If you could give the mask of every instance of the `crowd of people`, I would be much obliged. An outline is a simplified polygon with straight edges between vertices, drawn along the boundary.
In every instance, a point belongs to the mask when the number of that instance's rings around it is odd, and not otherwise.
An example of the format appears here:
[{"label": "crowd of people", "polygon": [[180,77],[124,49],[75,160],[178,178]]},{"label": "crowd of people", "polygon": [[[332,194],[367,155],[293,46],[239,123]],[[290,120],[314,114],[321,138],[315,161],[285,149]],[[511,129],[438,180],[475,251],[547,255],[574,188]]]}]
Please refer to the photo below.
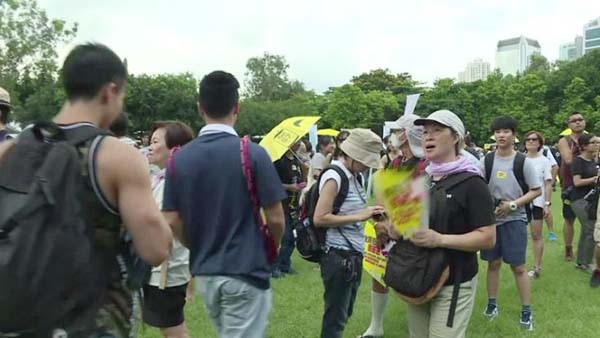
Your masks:
[{"label": "crowd of people", "polygon": [[[116,53],[99,43],[76,46],[64,60],[61,76],[67,99],[53,121],[66,141],[79,140],[84,132],[94,136],[74,144],[86,183],[81,189],[82,218],[91,228],[96,255],[103,257],[94,267],[102,277],[101,294],[93,304],[77,304],[54,327],[17,328],[29,337],[49,337],[58,332],[67,337],[133,337],[137,320],[160,329],[164,337],[190,337],[184,318],[184,304],[198,291],[219,337],[264,337],[272,308],[271,279],[296,274],[291,258],[296,246],[294,227],[298,224],[306,193],[314,184],[319,194],[311,220],[325,235],[318,267],[324,284],[321,338],[340,338],[350,319],[362,277],[365,242],[364,222],[373,219],[379,248],[387,246],[441,249],[447,264],[447,274],[426,302],[406,302],[409,337],[464,337],[472,316],[479,275],[478,251],[485,262],[487,305],[482,314],[491,321],[499,317],[499,272],[503,262],[511,266],[522,307],[516,325],[533,331],[531,280],[542,277],[544,219],[550,231],[550,240],[556,240],[552,222],[551,197],[559,169],[563,204],[565,260],[573,260],[573,229],[575,218],[581,223],[575,267],[592,272],[591,287],[600,287],[600,270],[593,265],[600,266],[600,224],[597,219],[600,138],[585,132],[585,117],[574,111],[566,122],[572,133],[558,141],[559,162],[545,144],[545,136],[534,130],[525,133],[521,152],[516,147],[517,121],[507,115],[496,118],[490,127],[497,148],[485,154],[474,148],[462,120],[450,110],[437,110],[425,118],[410,114],[397,120],[384,140],[369,129],[348,129],[334,137],[320,136],[314,155],[307,139],[297,140],[275,163],[264,148],[239,136],[234,128],[240,112],[238,80],[228,72],[214,71],[200,80],[198,101],[199,115],[206,123],[197,136],[187,124],[177,121],[156,121],[142,152],[127,134],[128,117],[122,112],[128,72]],[[367,173],[376,170],[404,170],[429,179],[431,202],[429,221],[408,239],[400,236],[381,202],[368,204]],[[384,337],[383,320],[390,288],[373,279],[371,287],[371,324],[359,338]],[[11,107],[10,94],[0,87],[0,168],[22,138],[27,141],[36,128],[27,129],[14,140],[5,132]],[[533,264],[528,268],[526,259],[528,223],[533,242]],[[14,333],[0,326],[0,335]],[[141,273],[141,283],[133,281]],[[111,129],[112,136],[100,131]],[[133,264],[138,257],[145,263]]]}]

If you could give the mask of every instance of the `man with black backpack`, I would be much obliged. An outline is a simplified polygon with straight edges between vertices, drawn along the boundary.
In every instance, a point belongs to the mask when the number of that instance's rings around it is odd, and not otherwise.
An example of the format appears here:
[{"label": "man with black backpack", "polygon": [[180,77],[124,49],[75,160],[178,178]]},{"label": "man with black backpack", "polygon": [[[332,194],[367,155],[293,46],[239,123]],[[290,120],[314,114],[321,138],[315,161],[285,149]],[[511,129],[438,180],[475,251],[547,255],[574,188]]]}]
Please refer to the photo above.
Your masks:
[{"label": "man with black backpack", "polygon": [[158,265],[168,257],[172,238],[171,230],[154,202],[146,162],[137,150],[110,136],[107,129],[122,111],[127,72],[120,58],[106,46],[94,43],[76,46],[65,59],[61,74],[67,101],[52,122],[37,123],[14,140],[0,144],[0,250],[3,254],[0,266],[0,337],[4,333],[17,337],[93,337],[124,338],[132,335],[132,296],[126,285],[127,270],[121,255],[125,244],[121,232],[123,223],[132,236],[136,251],[148,264]]},{"label": "man with black backpack", "polygon": [[529,330],[533,329],[531,302],[530,282],[525,263],[526,258],[528,212],[529,205],[536,197],[540,196],[542,183],[532,163],[521,153],[516,152],[514,148],[517,123],[511,116],[500,116],[492,123],[491,130],[494,134],[499,149],[494,153],[489,153],[483,160],[489,188],[495,200],[496,209],[497,237],[496,244],[493,249],[481,251],[481,257],[488,262],[487,280],[488,304],[484,314],[489,320],[494,320],[498,315],[498,307],[496,301],[499,284],[499,272],[503,261],[511,266],[523,306],[521,314],[520,323],[523,328]]}]

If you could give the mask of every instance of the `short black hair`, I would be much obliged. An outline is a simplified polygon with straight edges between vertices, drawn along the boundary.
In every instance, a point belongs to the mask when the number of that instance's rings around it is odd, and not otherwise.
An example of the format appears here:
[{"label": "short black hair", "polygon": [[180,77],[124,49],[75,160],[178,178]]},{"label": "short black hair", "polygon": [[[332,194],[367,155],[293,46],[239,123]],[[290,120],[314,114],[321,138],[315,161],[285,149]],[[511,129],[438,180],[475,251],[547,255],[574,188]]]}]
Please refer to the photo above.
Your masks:
[{"label": "short black hair", "polygon": [[516,135],[516,129],[517,131],[518,124],[516,120],[510,116],[500,116],[494,120],[491,126],[491,131],[492,133],[498,130],[503,129],[510,129],[514,135],[515,133]]},{"label": "short black hair", "polygon": [[583,147],[589,144],[590,144],[591,140],[595,137],[595,135],[590,133],[588,134],[584,134],[579,137],[578,142],[579,147],[583,150]]},{"label": "short black hair", "polygon": [[213,71],[202,79],[199,86],[199,103],[202,108],[209,117],[219,119],[225,117],[230,113],[234,106],[238,104],[239,100],[239,95],[238,90],[240,86],[238,81],[232,74],[222,71]]},{"label": "short black hair", "polygon": [[90,99],[96,96],[101,88],[105,85],[112,82],[116,84],[120,89],[124,86],[127,79],[127,71],[126,67],[119,57],[110,49],[102,44],[89,43],[76,46],[69,54],[65,60],[61,71],[62,79],[67,98],[71,101],[82,99]]},{"label": "short black hair", "polygon": [[333,137],[329,136],[318,136],[318,148],[319,152],[323,147],[326,147],[333,143],[334,143],[334,141]]},{"label": "short black hair", "polygon": [[576,111],[572,111],[569,115],[567,119],[567,124],[570,123],[571,117],[575,115],[581,115],[583,118],[583,114],[580,112]]},{"label": "short black hair", "polygon": [[122,112],[113,122],[109,128],[112,133],[117,137],[123,137],[127,135],[128,133],[128,129],[130,121],[127,113],[126,112]]}]

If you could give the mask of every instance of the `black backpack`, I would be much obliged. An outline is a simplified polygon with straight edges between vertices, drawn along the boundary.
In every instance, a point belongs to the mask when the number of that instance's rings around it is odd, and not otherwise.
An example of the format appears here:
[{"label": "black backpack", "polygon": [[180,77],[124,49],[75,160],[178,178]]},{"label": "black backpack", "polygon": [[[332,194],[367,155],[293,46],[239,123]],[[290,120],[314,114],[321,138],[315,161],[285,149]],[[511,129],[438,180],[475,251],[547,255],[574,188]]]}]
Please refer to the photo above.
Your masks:
[{"label": "black backpack", "polygon": [[85,220],[84,199],[84,180],[81,161],[76,146],[108,132],[92,127],[78,128],[67,141],[63,130],[53,123],[47,122],[37,124],[21,135],[0,161],[0,333],[21,332],[37,337],[49,336],[53,329],[68,325],[69,318],[82,309],[89,309],[102,295],[103,277],[99,275],[94,249],[93,229]]},{"label": "black backpack", "polygon": [[313,221],[314,214],[319,197],[319,185],[324,173],[329,170],[334,170],[341,176],[341,187],[334,201],[332,214],[338,214],[340,209],[346,198],[349,190],[349,181],[344,171],[339,167],[335,165],[331,165],[322,171],[318,179],[308,191],[305,197],[305,201],[300,211],[299,221],[295,226],[294,232],[296,241],[296,247],[300,256],[306,260],[312,262],[319,262],[324,250],[327,228],[316,227]]},{"label": "black backpack", "polygon": [[[525,180],[524,169],[524,164],[527,156],[520,152],[516,152],[513,164],[513,172],[518,183],[524,195],[530,190]],[[495,152],[491,152],[486,155],[484,160],[485,166],[485,176],[486,182],[490,182],[495,156]],[[526,203],[525,207],[528,220],[531,220],[532,215],[531,206]]]},{"label": "black backpack", "polygon": [[[409,240],[399,240],[390,250],[385,272],[383,279],[388,286],[395,290],[403,300],[418,305],[426,303],[436,296],[449,277],[449,261],[446,250],[442,248],[426,248],[417,246]],[[470,178],[478,175],[471,173],[460,173],[448,177],[432,186],[430,193],[430,220],[431,228],[440,233],[448,233],[447,225],[448,221],[448,207],[446,209],[447,191]],[[454,289],[448,319],[447,326],[452,327],[462,272],[455,271]]]}]

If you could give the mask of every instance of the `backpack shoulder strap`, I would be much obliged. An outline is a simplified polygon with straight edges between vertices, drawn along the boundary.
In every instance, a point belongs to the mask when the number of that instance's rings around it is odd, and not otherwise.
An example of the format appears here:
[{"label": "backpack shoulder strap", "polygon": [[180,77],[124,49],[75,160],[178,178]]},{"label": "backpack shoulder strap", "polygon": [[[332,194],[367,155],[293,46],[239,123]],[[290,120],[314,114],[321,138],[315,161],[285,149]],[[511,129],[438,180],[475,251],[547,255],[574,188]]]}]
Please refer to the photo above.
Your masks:
[{"label": "backpack shoulder strap", "polygon": [[349,180],[342,168],[335,165],[331,165],[325,169],[321,175],[322,176],[325,171],[330,170],[334,170],[341,178],[341,184],[340,189],[334,200],[333,211],[332,213],[335,214],[339,213],[340,209],[346,198],[348,194],[349,188]]},{"label": "backpack shoulder strap", "polygon": [[386,166],[390,169],[397,169],[400,167],[402,160],[402,156],[398,156],[392,160],[388,162],[388,166]]},{"label": "backpack shoulder strap", "polygon": [[495,152],[491,152],[487,154],[486,155],[484,159],[485,171],[485,181],[489,183],[490,181],[493,168],[494,160],[495,156]]},{"label": "backpack shoulder strap", "polygon": [[52,121],[41,121],[36,123],[28,130],[31,132],[24,133],[24,137],[28,137],[30,134],[40,141],[47,140],[58,141],[65,140],[72,145],[77,146],[98,136],[108,136],[113,134],[110,131],[96,127],[92,125],[84,125],[70,130],[67,138],[65,131]]},{"label": "backpack shoulder strap", "polygon": [[429,160],[425,159],[427,158],[422,158],[419,162],[416,168],[415,175],[415,176],[419,176],[425,172],[425,170],[429,164]]},{"label": "backpack shoulder strap", "polygon": [[520,186],[523,191],[523,193],[525,193],[529,190],[525,180],[524,169],[524,164],[526,159],[525,155],[519,152],[517,152],[514,159],[513,167],[513,171],[516,178]]},{"label": "backpack shoulder strap", "polygon": [[434,186],[435,190],[443,189],[447,191],[458,185],[463,182],[475,176],[479,176],[480,175],[474,173],[468,172],[464,172],[460,173],[449,176],[445,179],[439,182]]}]

